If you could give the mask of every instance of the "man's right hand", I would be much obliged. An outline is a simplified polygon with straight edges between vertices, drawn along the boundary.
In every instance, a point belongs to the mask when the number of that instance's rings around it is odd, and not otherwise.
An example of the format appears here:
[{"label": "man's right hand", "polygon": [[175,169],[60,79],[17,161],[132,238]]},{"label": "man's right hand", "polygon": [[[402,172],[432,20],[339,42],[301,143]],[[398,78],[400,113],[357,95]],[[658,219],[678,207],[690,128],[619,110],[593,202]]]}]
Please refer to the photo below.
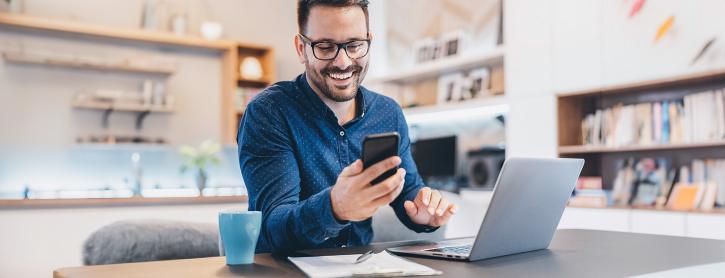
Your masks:
[{"label": "man's right hand", "polygon": [[331,190],[331,201],[334,217],[340,221],[359,221],[364,220],[372,216],[380,206],[388,205],[399,195],[403,188],[405,174],[405,170],[401,168],[397,170],[396,174],[375,185],[371,185],[371,182],[386,171],[395,167],[401,163],[401,159],[397,156],[393,156],[364,169],[361,161],[357,160],[342,170],[337,179],[336,183]]}]

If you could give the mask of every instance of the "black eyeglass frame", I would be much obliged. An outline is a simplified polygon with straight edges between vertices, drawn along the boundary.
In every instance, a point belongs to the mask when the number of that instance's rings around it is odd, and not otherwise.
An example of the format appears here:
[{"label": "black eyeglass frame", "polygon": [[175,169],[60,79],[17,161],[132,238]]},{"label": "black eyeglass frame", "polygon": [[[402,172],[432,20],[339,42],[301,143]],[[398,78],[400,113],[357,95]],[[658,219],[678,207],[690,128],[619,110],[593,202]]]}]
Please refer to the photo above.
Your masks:
[{"label": "black eyeglass frame", "polygon": [[[341,49],[345,49],[345,53],[349,59],[359,59],[365,57],[369,53],[371,41],[369,33],[367,36],[369,38],[362,40],[352,40],[342,43],[338,43],[331,41],[327,40],[319,41],[313,41],[302,34],[298,34],[304,43],[309,44],[312,50],[313,55],[316,59],[324,61],[328,61],[335,60],[339,54]],[[322,59],[318,57],[315,51],[315,46],[322,43],[327,43],[335,45],[338,48],[335,54],[332,58],[326,59]],[[366,42],[367,46],[365,54],[359,57],[355,58],[350,57],[349,52],[348,54],[347,46],[352,43],[356,43],[357,42]]]}]

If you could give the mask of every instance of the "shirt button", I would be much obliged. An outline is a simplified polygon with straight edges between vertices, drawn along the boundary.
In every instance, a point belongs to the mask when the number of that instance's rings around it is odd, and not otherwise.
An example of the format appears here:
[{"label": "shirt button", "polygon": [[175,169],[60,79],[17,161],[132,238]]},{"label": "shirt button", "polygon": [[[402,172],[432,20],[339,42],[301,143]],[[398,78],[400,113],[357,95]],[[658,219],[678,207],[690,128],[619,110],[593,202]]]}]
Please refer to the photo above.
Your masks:
[{"label": "shirt button", "polygon": [[344,136],[345,134],[345,132],[344,131],[340,131],[339,135],[340,133],[340,136]]}]

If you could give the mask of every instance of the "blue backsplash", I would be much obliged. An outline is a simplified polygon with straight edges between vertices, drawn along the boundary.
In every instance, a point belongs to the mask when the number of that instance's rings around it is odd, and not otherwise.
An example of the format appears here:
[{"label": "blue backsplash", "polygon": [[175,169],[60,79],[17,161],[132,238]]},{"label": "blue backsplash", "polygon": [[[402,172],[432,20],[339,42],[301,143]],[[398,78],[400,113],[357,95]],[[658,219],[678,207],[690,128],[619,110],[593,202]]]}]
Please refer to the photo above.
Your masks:
[{"label": "blue backsplash", "polygon": [[[195,173],[191,171],[181,174],[179,169],[183,161],[176,148],[156,146],[74,146],[58,153],[38,152],[15,153],[8,151],[0,159],[0,198],[17,198],[21,196],[26,185],[38,196],[47,196],[58,190],[75,191],[110,189],[130,189],[135,182],[132,155],[137,152],[140,156],[139,164],[142,171],[142,184],[145,189],[160,188],[164,189],[179,188],[196,189]],[[208,170],[209,174],[208,187],[243,187],[244,183],[240,174],[236,147],[224,147],[222,153],[222,163],[217,166],[211,166]]]}]

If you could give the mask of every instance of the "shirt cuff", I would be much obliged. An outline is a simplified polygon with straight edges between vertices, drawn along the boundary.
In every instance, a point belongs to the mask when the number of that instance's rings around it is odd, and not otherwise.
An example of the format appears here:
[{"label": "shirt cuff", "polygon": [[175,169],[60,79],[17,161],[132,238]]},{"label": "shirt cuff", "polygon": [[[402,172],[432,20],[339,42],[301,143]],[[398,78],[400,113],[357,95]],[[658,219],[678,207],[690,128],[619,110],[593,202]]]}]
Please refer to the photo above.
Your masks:
[{"label": "shirt cuff", "polygon": [[320,207],[321,207],[320,221],[321,227],[325,234],[325,237],[336,237],[341,230],[349,225],[349,221],[341,221],[336,219],[333,212],[330,192],[332,188],[328,188],[318,193]]}]

